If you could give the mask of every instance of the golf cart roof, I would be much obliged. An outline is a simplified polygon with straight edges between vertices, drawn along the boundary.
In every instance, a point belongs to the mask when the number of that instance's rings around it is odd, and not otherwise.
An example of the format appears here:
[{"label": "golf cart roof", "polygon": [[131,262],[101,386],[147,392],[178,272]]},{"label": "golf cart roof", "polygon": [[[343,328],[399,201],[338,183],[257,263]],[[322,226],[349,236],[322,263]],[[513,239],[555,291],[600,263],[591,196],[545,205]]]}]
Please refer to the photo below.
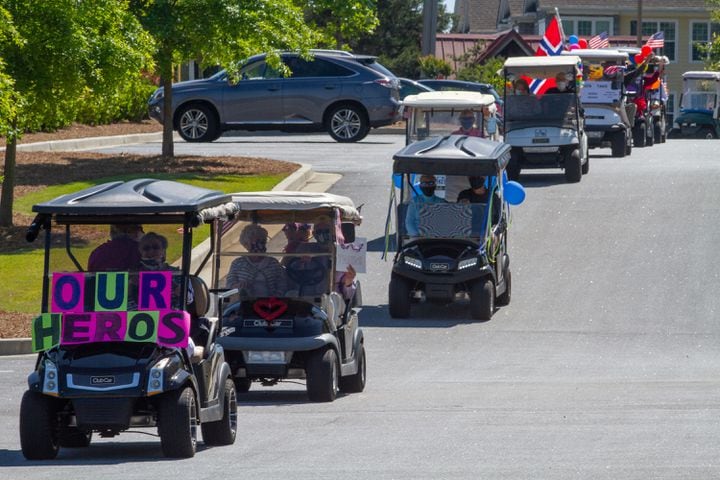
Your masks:
[{"label": "golf cart roof", "polygon": [[183,214],[195,213],[201,221],[233,214],[236,209],[232,203],[230,195],[216,190],[211,190],[173,181],[144,178],[132,180],[126,182],[118,181],[96,185],[80,191],[60,196],[50,201],[34,205],[32,211],[44,214],[83,216],[91,216],[97,219],[103,218],[110,222],[115,220],[118,216],[144,215]]},{"label": "golf cart roof", "polygon": [[713,79],[720,82],[720,72],[712,71],[689,71],[682,74],[683,79]]},{"label": "golf cart roof", "polygon": [[241,212],[254,211],[269,211],[286,212],[291,211],[308,212],[313,210],[332,209],[338,209],[341,213],[343,221],[360,224],[362,219],[359,211],[349,197],[327,193],[282,191],[267,191],[265,192],[245,192],[232,194],[232,200]]},{"label": "golf cart roof", "polygon": [[578,65],[581,61],[580,57],[573,55],[557,55],[553,56],[537,56],[511,57],[506,60],[503,67],[504,70],[517,74],[531,74],[531,76],[537,76],[552,77],[557,73],[558,69],[566,68],[567,69],[578,69]]},{"label": "golf cart roof", "polygon": [[600,61],[619,61],[623,62],[629,59],[628,53],[626,52],[615,49],[577,49],[570,51],[562,51],[563,56],[573,55],[579,57],[584,60],[589,59]]},{"label": "golf cart roof", "polygon": [[403,148],[394,155],[393,173],[439,174],[472,176],[477,175],[496,175],[507,166],[510,156],[511,147],[507,144],[477,137],[460,135],[453,135],[441,138],[435,138],[415,142]]},{"label": "golf cart roof", "polygon": [[438,108],[442,109],[455,108],[459,109],[472,108],[480,108],[494,104],[495,98],[491,95],[467,91],[435,91],[431,92],[424,92],[413,95],[409,95],[402,100],[402,105],[407,107],[422,108]]}]

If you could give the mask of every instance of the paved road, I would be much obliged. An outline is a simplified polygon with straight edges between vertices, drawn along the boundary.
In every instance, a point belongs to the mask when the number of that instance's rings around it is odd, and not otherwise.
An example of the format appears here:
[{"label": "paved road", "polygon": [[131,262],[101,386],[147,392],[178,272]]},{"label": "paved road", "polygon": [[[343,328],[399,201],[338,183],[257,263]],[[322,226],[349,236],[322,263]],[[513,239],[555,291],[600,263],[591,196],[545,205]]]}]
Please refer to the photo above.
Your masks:
[{"label": "paved road", "polygon": [[[164,461],[156,438],[132,434],[95,442],[87,451],[65,449],[55,462],[26,463],[19,452],[17,421],[19,400],[34,359],[14,356],[0,361],[0,444],[0,478],[167,478],[174,474],[189,478],[374,478],[400,479],[475,478],[632,479],[665,478],[707,479],[720,477],[716,440],[720,435],[720,324],[716,321],[720,305],[720,261],[715,251],[720,243],[720,165],[717,161],[718,142],[674,141],[635,151],[628,159],[609,158],[609,150],[592,150],[590,173],[578,184],[565,184],[560,170],[537,171],[523,177],[528,200],[513,211],[509,242],[514,285],[512,302],[486,323],[470,322],[463,308],[427,306],[411,320],[390,320],[386,310],[386,289],[390,268],[375,251],[369,255],[370,273],[362,277],[365,307],[361,316],[368,353],[368,384],[365,393],[341,397],[332,404],[308,404],[302,384],[252,390],[240,408],[240,433],[234,446],[200,450],[193,460]],[[177,144],[177,153],[262,155],[314,164],[316,169],[344,174],[333,190],[365,203],[362,233],[374,239],[381,236],[387,204],[391,155],[404,143],[400,136],[372,135],[359,144],[338,145],[322,134],[304,137],[229,137],[210,145]],[[148,146],[124,150],[147,151]]]}]

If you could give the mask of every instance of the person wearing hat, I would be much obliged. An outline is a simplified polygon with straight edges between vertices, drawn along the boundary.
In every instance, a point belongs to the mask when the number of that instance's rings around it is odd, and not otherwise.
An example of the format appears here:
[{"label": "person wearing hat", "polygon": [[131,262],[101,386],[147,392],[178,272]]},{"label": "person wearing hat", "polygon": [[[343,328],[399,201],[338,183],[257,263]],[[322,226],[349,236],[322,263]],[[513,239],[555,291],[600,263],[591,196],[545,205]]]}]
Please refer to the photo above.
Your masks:
[{"label": "person wearing hat", "polygon": [[435,195],[437,181],[435,176],[425,174],[420,177],[420,184],[419,182],[420,192],[415,195],[408,206],[405,218],[405,229],[408,236],[419,236],[419,211],[422,204],[431,203],[445,203],[444,199]]},{"label": "person wearing hat", "polygon": [[114,224],[110,226],[110,240],[97,247],[90,255],[88,261],[88,271],[127,271],[133,269],[137,269],[141,259],[139,248],[139,240],[143,233],[143,227],[138,224]]}]

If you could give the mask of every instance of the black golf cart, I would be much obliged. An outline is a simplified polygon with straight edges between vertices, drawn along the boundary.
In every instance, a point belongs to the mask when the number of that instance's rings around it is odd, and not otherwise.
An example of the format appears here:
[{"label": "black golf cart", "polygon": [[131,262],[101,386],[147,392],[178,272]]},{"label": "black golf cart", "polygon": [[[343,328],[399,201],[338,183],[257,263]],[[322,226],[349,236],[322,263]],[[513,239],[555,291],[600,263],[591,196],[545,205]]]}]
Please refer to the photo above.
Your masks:
[{"label": "black golf cart", "polygon": [[[38,352],[35,371],[28,376],[29,387],[22,399],[20,418],[20,438],[23,455],[29,459],[53,459],[61,447],[88,447],[94,432],[103,437],[113,437],[131,428],[156,427],[165,457],[191,457],[195,454],[198,425],[206,445],[229,445],[236,440],[236,394],[222,348],[215,340],[221,326],[218,313],[222,306],[222,297],[198,275],[203,267],[216,265],[214,248],[206,249],[203,255],[192,256],[194,231],[216,237],[225,219],[236,211],[227,194],[175,182],[147,179],[102,184],[33,206],[37,215],[26,236],[30,242],[43,233],[45,257],[42,284],[41,313],[32,324],[33,349]],[[114,239],[127,246],[126,254],[105,253],[105,259],[115,267],[101,266],[93,271],[86,268],[89,257],[102,250],[109,228],[119,232],[131,225],[169,238],[168,259],[179,259],[174,267],[164,264],[154,270],[130,263],[136,240],[116,234]]]},{"label": "black golf cart", "polygon": [[[355,226],[360,224],[361,216],[350,198],[326,193],[292,192],[258,192],[232,195],[238,210],[237,223],[223,233],[220,276],[227,289],[239,284],[238,293],[224,312],[222,334],[217,340],[224,347],[238,393],[247,392],[253,382],[271,387],[285,380],[305,380],[308,398],[316,402],[331,402],[339,392],[354,393],[363,391],[366,379],[366,359],[363,333],[357,324],[361,303],[360,285],[357,279],[348,289],[342,286],[343,269],[337,268],[342,259],[364,246],[355,243]],[[263,247],[258,251],[252,251],[253,232],[259,232]]]},{"label": "black golf cart", "polygon": [[[511,275],[507,247],[508,203],[504,195],[511,191],[516,203],[520,203],[525,195],[519,183],[505,181],[504,171],[510,160],[510,145],[475,137],[453,135],[447,137],[430,139],[410,144],[394,155],[393,171],[399,191],[392,194],[400,200],[397,209],[397,248],[389,288],[389,312],[394,319],[410,317],[412,303],[433,302],[442,304],[469,298],[471,318],[489,321],[497,306],[510,303],[511,287]],[[445,200],[436,202],[419,201],[419,178],[445,176]],[[483,177],[488,194],[485,203],[456,203],[459,190],[469,188],[468,177]]]}]

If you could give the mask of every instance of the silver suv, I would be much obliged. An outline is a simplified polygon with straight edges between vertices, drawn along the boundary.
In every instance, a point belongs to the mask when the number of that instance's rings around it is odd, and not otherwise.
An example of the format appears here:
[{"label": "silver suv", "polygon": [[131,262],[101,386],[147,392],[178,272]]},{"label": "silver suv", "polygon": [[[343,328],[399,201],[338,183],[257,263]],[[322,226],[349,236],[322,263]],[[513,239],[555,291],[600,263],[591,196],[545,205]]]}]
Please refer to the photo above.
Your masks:
[{"label": "silver suv", "polygon": [[[315,51],[311,60],[305,60],[295,53],[282,53],[282,60],[293,74],[286,78],[265,62],[265,54],[250,57],[241,69],[241,79],[234,84],[224,70],[206,79],[180,82],[172,86],[173,125],[183,139],[190,142],[207,142],[215,140],[228,130],[327,131],[337,142],[354,142],[363,139],[370,129],[391,124],[397,120],[399,104],[399,80],[373,57],[335,51]],[[163,117],[163,88],[155,91],[149,100],[149,115],[162,123]]]}]

